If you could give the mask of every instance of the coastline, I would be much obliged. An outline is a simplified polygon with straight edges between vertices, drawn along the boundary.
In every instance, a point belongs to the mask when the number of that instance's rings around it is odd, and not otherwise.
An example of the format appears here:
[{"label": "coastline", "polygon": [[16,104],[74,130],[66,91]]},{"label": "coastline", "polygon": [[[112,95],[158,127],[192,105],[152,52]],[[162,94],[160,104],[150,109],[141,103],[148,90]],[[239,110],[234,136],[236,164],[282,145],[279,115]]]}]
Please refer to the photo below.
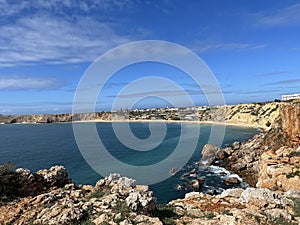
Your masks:
[{"label": "coastline", "polygon": [[[217,150],[217,154],[213,155],[213,165],[218,165],[242,177],[250,186],[245,188],[233,188],[224,190],[221,194],[211,193],[202,193],[200,188],[195,186],[197,190],[186,194],[184,198],[174,200],[164,205],[158,205],[156,199],[149,187],[144,185],[137,185],[135,180],[114,174],[98,181],[95,186],[85,185],[77,185],[69,180],[66,173],[56,172],[65,169],[57,166],[53,169],[38,171],[36,175],[25,169],[20,169],[15,173],[23,179],[16,179],[22,182],[19,191],[32,190],[37,192],[4,204],[0,207],[0,224],[11,223],[26,224],[32,220],[35,224],[48,223],[53,220],[57,224],[62,224],[66,225],[79,222],[88,222],[92,224],[100,224],[104,223],[115,224],[141,224],[145,221],[149,224],[155,224],[159,225],[168,224],[201,224],[300,224],[300,136],[300,101],[292,103],[285,103],[275,108],[262,108],[262,115],[253,115],[252,109],[246,108],[246,113],[235,114],[230,117],[240,118],[243,123],[248,120],[249,124],[228,122],[222,123],[213,121],[149,120],[99,120],[69,121],[81,123],[92,122],[98,123],[125,122],[147,123],[151,122],[205,124],[222,124],[228,126],[260,127],[253,125],[252,121],[260,120],[257,124],[271,123],[266,130],[243,142],[235,142],[230,146]],[[201,182],[201,178],[193,170],[188,174],[195,175],[192,185]],[[245,114],[254,116],[246,119]],[[227,181],[236,182],[236,178]],[[60,199],[51,196],[62,196]],[[59,185],[53,187],[54,182]],[[50,196],[46,200],[44,196]]]},{"label": "coastline", "polygon": [[[114,122],[121,123],[180,123],[193,124],[197,124],[222,125],[229,126],[244,127],[261,129],[265,129],[268,127],[253,125],[254,124],[236,123],[225,122],[213,121],[205,121],[177,120],[144,120],[146,119],[140,120],[130,120],[126,119],[122,120],[109,120],[96,119],[92,120],[83,120],[77,121],[61,122],[45,123],[37,122],[39,123],[34,122],[30,122],[14,123],[12,124],[19,124],[17,125],[26,124],[50,124],[71,123],[110,123]],[[8,123],[0,123],[0,125],[8,125]]]}]

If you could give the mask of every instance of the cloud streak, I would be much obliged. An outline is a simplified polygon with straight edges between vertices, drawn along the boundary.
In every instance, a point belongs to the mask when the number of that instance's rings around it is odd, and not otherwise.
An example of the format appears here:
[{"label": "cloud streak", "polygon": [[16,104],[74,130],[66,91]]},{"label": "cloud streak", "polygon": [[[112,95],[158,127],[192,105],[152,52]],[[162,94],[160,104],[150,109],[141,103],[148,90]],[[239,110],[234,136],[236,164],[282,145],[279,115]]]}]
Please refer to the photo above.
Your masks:
[{"label": "cloud streak", "polygon": [[278,85],[291,84],[300,83],[300,79],[290,79],[288,80],[284,80],[273,82],[267,84],[269,85]]},{"label": "cloud streak", "polygon": [[266,45],[262,44],[241,43],[239,42],[219,43],[203,42],[199,42],[199,41],[192,45],[191,47],[194,51],[200,53],[216,51],[237,51],[254,50],[261,49],[266,47]]},{"label": "cloud streak", "polygon": [[44,90],[55,89],[63,86],[61,82],[54,78],[39,78],[29,77],[25,78],[19,77],[13,77],[7,78],[0,78],[0,90]]},{"label": "cloud streak", "polygon": [[297,3],[286,7],[272,12],[268,11],[266,11],[255,14],[256,20],[256,24],[260,26],[265,26],[272,27],[276,26],[293,25],[299,25],[300,23],[300,3]]}]

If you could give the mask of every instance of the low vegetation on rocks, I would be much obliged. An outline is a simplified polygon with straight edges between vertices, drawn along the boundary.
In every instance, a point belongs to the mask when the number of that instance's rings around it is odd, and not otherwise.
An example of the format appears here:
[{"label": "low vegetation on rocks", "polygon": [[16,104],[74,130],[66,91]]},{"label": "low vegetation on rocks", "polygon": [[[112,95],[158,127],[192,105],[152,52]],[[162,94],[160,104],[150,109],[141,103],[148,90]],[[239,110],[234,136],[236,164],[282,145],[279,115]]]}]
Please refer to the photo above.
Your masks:
[{"label": "low vegetation on rocks", "polygon": [[[33,186],[34,182],[33,178],[38,174],[44,179],[44,188],[36,187],[37,192],[29,192],[27,197],[16,196],[13,200],[4,202],[0,207],[0,224],[83,224],[87,225],[94,224],[158,224],[215,224],[280,224],[300,224],[300,190],[295,190],[279,193],[266,188],[228,189],[224,191],[219,195],[212,195],[195,192],[188,193],[184,199],[173,200],[166,205],[158,205],[155,196],[148,186],[137,184],[135,180],[117,174],[113,174],[97,182],[95,186],[87,185],[77,185],[69,180],[65,169],[61,166],[56,166],[46,170],[42,170],[33,174],[25,169],[17,169],[15,174],[21,174],[24,184]],[[5,165],[9,171],[15,171]],[[30,180],[25,183],[25,177]],[[24,186],[21,190],[26,190]]]}]

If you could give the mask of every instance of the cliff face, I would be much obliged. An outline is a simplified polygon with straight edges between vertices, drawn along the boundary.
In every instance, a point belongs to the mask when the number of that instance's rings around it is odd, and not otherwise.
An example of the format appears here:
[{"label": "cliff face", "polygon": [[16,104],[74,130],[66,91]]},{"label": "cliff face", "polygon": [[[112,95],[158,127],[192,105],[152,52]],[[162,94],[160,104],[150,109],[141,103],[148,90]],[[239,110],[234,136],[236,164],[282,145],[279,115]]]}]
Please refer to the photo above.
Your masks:
[{"label": "cliff face", "polygon": [[279,115],[279,105],[282,103],[274,102],[264,103],[242,104],[229,106],[224,106],[217,108],[212,108],[208,110],[202,111],[199,112],[199,120],[202,121],[227,122],[225,123],[232,124],[249,125],[257,127],[268,128],[274,127],[277,119]]},{"label": "cliff face", "polygon": [[111,116],[110,113],[104,112],[99,112],[97,113],[88,113],[74,114],[70,113],[62,114],[47,114],[25,115],[7,115],[9,116],[0,115],[0,123],[54,123],[65,122],[80,121],[101,120],[110,120]]},{"label": "cliff face", "polygon": [[[267,103],[262,103],[244,104],[223,106],[196,111],[192,110],[193,120],[206,122],[225,122],[229,124],[247,125],[269,129],[277,127],[281,127],[286,130],[287,135],[293,135],[298,141],[299,137],[299,102],[271,102]],[[6,116],[0,115],[0,123],[41,123],[64,122],[80,121],[99,120],[105,120],[110,121],[112,117],[110,112],[98,112],[96,113],[89,113],[73,114],[69,113],[63,114],[53,114],[25,115],[12,115]],[[147,110],[137,113],[132,110],[129,114],[132,120],[145,119],[151,119],[155,113],[156,117],[163,119],[181,118],[185,119],[185,116],[180,116],[181,110],[175,111],[169,111],[165,110],[157,110],[154,112],[148,112]],[[188,112],[182,111],[185,115]]]},{"label": "cliff face", "polygon": [[279,109],[280,115],[280,125],[285,135],[289,137],[291,142],[291,146],[295,146],[299,145],[300,141],[300,101],[294,101],[296,102],[288,103],[284,103],[280,105],[280,111]]},{"label": "cliff face", "polygon": [[[292,182],[281,179],[289,173],[287,171],[298,171],[300,167],[296,162],[295,166],[296,159],[294,156],[299,156],[300,152],[295,151],[300,145],[300,101],[294,101],[292,102],[287,102],[260,104],[251,104],[232,106],[227,106],[228,109],[226,115],[227,123],[248,124],[246,123],[253,124],[267,128],[260,134],[242,143],[235,143],[230,147],[224,149],[225,158],[224,160],[227,169],[240,175],[246,182],[252,186],[256,186],[257,180],[261,183],[266,182],[262,187],[267,187],[269,185],[278,189],[283,185],[279,184],[274,185],[277,180],[279,172],[277,170],[275,177],[271,178],[269,172],[266,170],[273,170],[268,164],[272,165],[280,170],[284,170],[281,168],[288,168],[283,175],[279,176],[280,182],[285,183]],[[276,156],[275,152],[284,146],[287,146],[286,151],[286,157]],[[261,158],[264,153],[268,155],[272,162]],[[271,183],[267,178],[267,177],[271,179]],[[275,155],[274,159],[270,156]],[[223,109],[216,109],[219,111]]]}]

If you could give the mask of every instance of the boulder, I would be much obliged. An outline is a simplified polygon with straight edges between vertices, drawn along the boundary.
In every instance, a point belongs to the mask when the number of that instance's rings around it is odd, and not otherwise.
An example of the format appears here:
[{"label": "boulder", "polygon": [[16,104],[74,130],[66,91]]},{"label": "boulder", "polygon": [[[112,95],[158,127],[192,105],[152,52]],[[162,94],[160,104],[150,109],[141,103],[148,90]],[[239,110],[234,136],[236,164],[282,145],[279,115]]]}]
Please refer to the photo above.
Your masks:
[{"label": "boulder", "polygon": [[204,165],[211,165],[214,161],[216,158],[217,152],[221,149],[216,146],[212,144],[208,144],[204,145],[204,146],[202,150],[202,158],[201,160]]},{"label": "boulder", "polygon": [[18,184],[19,182],[18,189],[18,195],[22,197],[29,196],[33,196],[42,193],[46,188],[44,185],[44,181],[42,177],[36,174],[32,174],[30,170],[23,168],[20,168],[16,169],[16,174],[18,178]]},{"label": "boulder", "polygon": [[200,184],[198,180],[196,179],[189,181],[189,185],[193,190],[198,191],[200,187]]},{"label": "boulder", "polygon": [[63,166],[54,166],[47,170],[39,170],[36,174],[40,175],[43,179],[47,187],[57,186],[58,187],[62,187],[66,184],[71,182],[69,178],[68,179],[68,174],[65,167]]},{"label": "boulder", "polygon": [[156,210],[157,206],[157,200],[154,196],[152,191],[146,191],[146,192],[135,190],[131,192],[130,192],[128,196],[125,200],[125,201],[127,205],[132,211],[137,212],[150,213]]},{"label": "boulder", "polygon": [[225,177],[224,179],[223,177],[223,182],[230,185],[236,185],[240,184],[241,181],[236,177]]},{"label": "boulder", "polygon": [[290,200],[284,197],[278,193],[264,188],[248,188],[242,192],[240,198],[240,202],[243,204],[250,203],[257,206],[261,207],[265,206],[269,204],[275,204],[284,206],[293,205],[293,204],[292,200]]}]

